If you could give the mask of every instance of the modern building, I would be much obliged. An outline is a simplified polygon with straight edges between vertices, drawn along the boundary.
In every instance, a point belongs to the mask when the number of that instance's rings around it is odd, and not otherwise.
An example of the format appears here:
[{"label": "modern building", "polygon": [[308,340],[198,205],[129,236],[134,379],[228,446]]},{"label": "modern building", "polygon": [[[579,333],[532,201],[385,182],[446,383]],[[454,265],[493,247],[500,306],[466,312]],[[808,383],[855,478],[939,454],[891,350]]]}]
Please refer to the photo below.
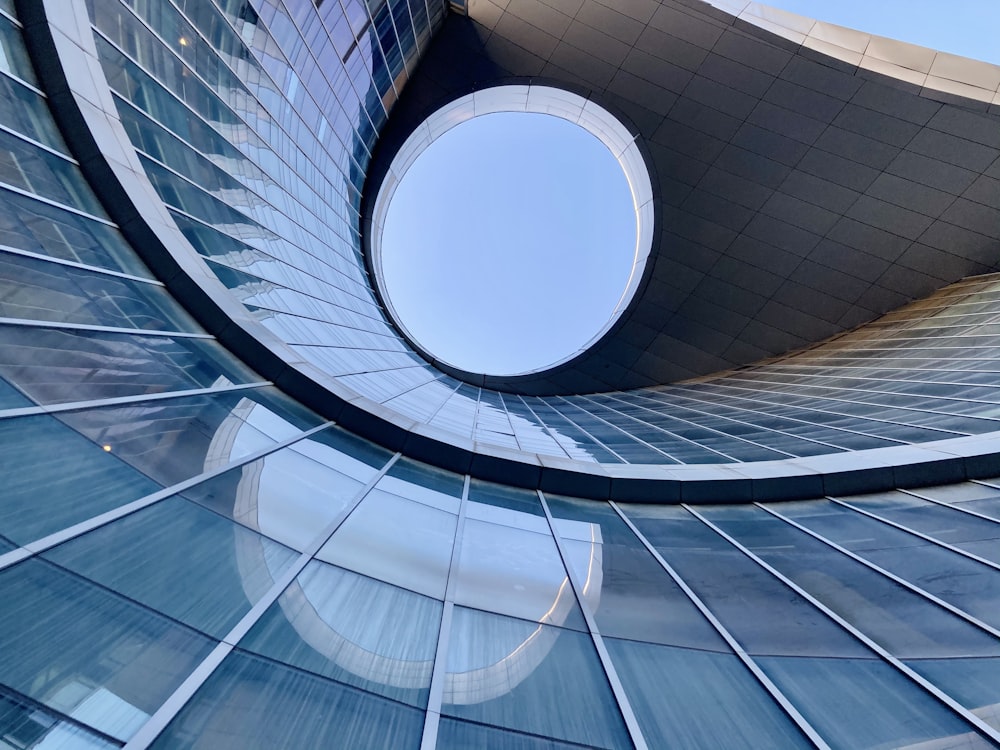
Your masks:
[{"label": "modern building", "polygon": [[[0,748],[512,748],[976,748],[1000,745],[1000,541],[1000,354],[1000,68],[733,0],[0,0],[0,715]],[[449,125],[492,111],[548,111],[597,132],[630,174],[641,241],[629,297],[589,348],[543,371],[501,378],[456,370],[417,350],[376,285],[383,200],[406,164]]]}]

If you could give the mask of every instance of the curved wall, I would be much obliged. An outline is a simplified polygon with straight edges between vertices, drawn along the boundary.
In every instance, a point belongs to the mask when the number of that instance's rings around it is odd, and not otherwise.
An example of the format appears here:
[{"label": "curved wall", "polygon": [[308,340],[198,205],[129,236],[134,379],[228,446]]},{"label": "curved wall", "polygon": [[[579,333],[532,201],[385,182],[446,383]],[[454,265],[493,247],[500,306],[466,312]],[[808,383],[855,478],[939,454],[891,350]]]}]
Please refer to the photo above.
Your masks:
[{"label": "curved wall", "polygon": [[[603,477],[609,501],[597,502],[498,484],[423,464],[334,425],[278,389],[296,382],[255,372],[218,342],[253,333],[278,313],[255,303],[281,296],[278,284],[234,275],[248,262],[252,270],[294,274],[279,258],[297,236],[276,206],[295,214],[296,226],[322,230],[286,200],[311,158],[243,96],[263,59],[279,70],[279,51],[263,28],[288,31],[284,7],[259,14],[245,3],[130,2],[138,13],[163,14],[160,40],[175,40],[177,55],[151,54],[146,65],[176,65],[188,53],[201,66],[196,29],[240,75],[225,85],[254,128],[217,108],[204,120],[191,107],[206,93],[189,68],[175,68],[162,78],[182,99],[169,99],[136,65],[107,66],[134,98],[169,120],[199,151],[179,148],[154,124],[115,106],[92,45],[89,62],[62,68],[63,85],[49,85],[52,62],[86,61],[93,40],[83,13],[39,18],[37,3],[21,3],[23,28],[9,2],[0,0],[0,739],[15,748],[313,748],[981,747],[1000,745],[1000,482],[962,482],[879,494],[851,495],[851,481],[924,483],[943,465],[996,476],[989,438],[955,440],[904,455],[846,449],[829,460],[823,481],[838,478],[836,497],[772,503],[783,496],[782,487],[761,476],[753,495],[762,502],[691,507],[677,486],[700,488],[697,499],[718,502],[722,471],[680,466],[671,482],[658,467],[625,467],[646,474],[647,500],[675,501],[631,504],[629,486]],[[911,415],[944,413],[909,402],[896,383],[913,381],[919,389],[946,377],[938,402],[952,404],[956,418],[989,421],[994,278],[973,279],[908,307],[873,328],[707,386],[752,393],[755,402],[829,415],[865,402],[867,419],[895,430]],[[380,44],[419,5],[318,4],[330,32],[375,24]],[[186,260],[191,247],[172,246],[161,283],[139,258],[135,242],[201,242],[218,274]],[[390,43],[370,78],[399,84],[410,61]],[[145,33],[125,6],[90,4],[116,11],[123,40],[141,50]],[[316,283],[334,285],[360,266],[314,266]],[[242,306],[224,296],[204,307],[203,295],[230,279]],[[226,40],[254,40],[255,56],[222,55]],[[352,166],[316,188],[350,193]],[[776,464],[777,479],[809,470],[793,458]],[[818,389],[844,387],[847,372],[867,382],[848,388],[854,400]],[[859,372],[868,351],[893,378]],[[350,99],[376,113],[388,94]],[[141,158],[119,138],[127,130],[146,146]],[[264,340],[254,365],[288,344]],[[830,416],[799,421],[800,429],[819,430]],[[292,95],[296,79],[282,77],[279,91]],[[213,325],[210,333],[179,302]],[[116,190],[123,205],[101,205]]]}]

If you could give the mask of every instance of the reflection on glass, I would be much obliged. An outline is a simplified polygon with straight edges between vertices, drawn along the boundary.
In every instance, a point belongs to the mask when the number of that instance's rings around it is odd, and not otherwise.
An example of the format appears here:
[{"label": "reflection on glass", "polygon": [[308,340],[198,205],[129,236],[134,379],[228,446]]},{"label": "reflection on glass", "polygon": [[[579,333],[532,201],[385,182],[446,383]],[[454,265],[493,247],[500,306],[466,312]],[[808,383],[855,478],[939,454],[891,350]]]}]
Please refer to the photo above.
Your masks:
[{"label": "reflection on glass", "polygon": [[45,552],[47,558],[96,582],[209,634],[222,638],[267,591],[296,557],[292,551],[222,517],[178,497],[174,496]]},{"label": "reflection on glass", "polygon": [[162,487],[133,469],[115,455],[75,432],[47,414],[27,417],[0,419],[0,473],[4,478],[3,491],[0,495],[0,534],[19,544],[25,544],[157,491]]},{"label": "reflection on glass", "polygon": [[314,560],[297,578],[239,645],[243,648],[329,678],[420,707],[426,704],[443,605],[434,600]]},{"label": "reflection on glass", "polygon": [[109,741],[91,734],[81,727],[60,719],[55,714],[39,709],[36,704],[0,688],[0,735],[10,747],[27,750],[109,750],[119,746]]},{"label": "reflection on glass", "polygon": [[594,612],[601,635],[729,652],[729,648],[715,630],[608,504],[546,495],[546,500],[562,542],[562,547],[582,586],[584,599]]},{"label": "reflection on glass", "polygon": [[415,750],[419,748],[424,719],[423,711],[339,684],[327,679],[278,664],[237,650],[228,656],[151,747],[161,750],[245,750],[249,747],[272,748],[339,748],[354,750]]},{"label": "reflection on glass", "polygon": [[[30,559],[0,573],[0,677],[3,684],[108,735],[127,740],[168,697],[215,645],[209,639],[53,565]],[[0,747],[7,747],[7,735],[0,734]],[[40,719],[44,729],[54,721]],[[0,707],[0,732],[3,728],[3,711]]]},{"label": "reflection on glass", "polygon": [[958,747],[976,750],[993,747],[948,709],[889,664],[878,659],[760,657],[756,661],[816,730],[832,747],[857,749],[919,746],[924,742],[929,747]]},{"label": "reflection on glass", "polygon": [[739,659],[735,655],[606,638],[605,643],[649,747],[654,748],[783,748],[812,747],[812,745]]},{"label": "reflection on glass", "polygon": [[326,429],[292,445],[194,486],[182,494],[187,497],[295,549],[303,550],[338,517],[388,458],[389,454],[339,430]]},{"label": "reflection on glass", "polygon": [[456,606],[449,641],[442,714],[599,748],[626,748],[632,746],[590,637],[580,633]]}]

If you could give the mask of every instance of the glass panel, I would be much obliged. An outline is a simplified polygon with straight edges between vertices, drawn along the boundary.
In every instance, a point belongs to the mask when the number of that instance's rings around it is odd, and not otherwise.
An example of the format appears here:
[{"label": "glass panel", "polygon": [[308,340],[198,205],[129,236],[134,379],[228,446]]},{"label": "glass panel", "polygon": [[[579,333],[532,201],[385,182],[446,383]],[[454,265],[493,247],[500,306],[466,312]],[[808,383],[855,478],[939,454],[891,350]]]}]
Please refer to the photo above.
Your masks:
[{"label": "glass panel", "polygon": [[908,533],[829,501],[816,501],[807,503],[783,503],[773,507],[819,534],[849,549],[909,582],[995,627],[1000,627],[1000,571]]},{"label": "glass panel", "polygon": [[944,706],[888,664],[879,660],[815,658],[759,657],[756,661],[816,730],[834,747],[855,750],[909,746],[937,740],[931,747],[989,748],[990,744]]},{"label": "glass panel", "polygon": [[505,730],[465,721],[460,721],[443,717],[440,720],[436,746],[437,750],[469,750],[469,748],[488,748],[492,750],[582,750],[585,746],[574,743],[566,743],[517,731]]},{"label": "glass panel", "polygon": [[10,73],[32,84],[37,85],[31,64],[22,40],[19,29],[7,18],[0,17],[0,70]]},{"label": "glass panel", "polygon": [[105,218],[104,212],[92,189],[84,179],[78,167],[72,163],[4,131],[0,131],[0,182],[98,217]]},{"label": "glass panel", "polygon": [[0,325],[0,374],[19,386],[38,403],[49,404],[157,394],[173,391],[254,382],[261,379],[243,366],[214,341],[180,338]]},{"label": "glass panel", "polygon": [[32,139],[63,153],[69,152],[51,116],[44,98],[39,94],[5,76],[0,76],[0,100],[3,104],[0,108],[0,123]]},{"label": "glass panel", "polygon": [[45,557],[109,588],[216,637],[223,637],[270,588],[296,557],[293,552],[249,530],[185,500],[174,497],[163,501],[47,551]]},{"label": "glass panel", "polygon": [[10,384],[2,379],[0,379],[0,410],[4,410],[29,406],[34,406],[35,404]]},{"label": "glass panel", "polygon": [[537,496],[532,492],[472,481],[470,489],[456,575],[455,601],[460,604],[544,623],[586,630],[584,622]]},{"label": "glass panel", "polygon": [[91,734],[81,727],[62,720],[54,714],[41,709],[34,702],[28,701],[13,693],[0,689],[0,736],[7,746],[21,750],[108,750],[120,745]]},{"label": "glass panel", "polygon": [[310,563],[242,641],[240,647],[326,677],[418,707],[426,706],[443,605],[435,600],[315,561]]},{"label": "glass panel", "polygon": [[813,596],[893,654],[901,658],[956,656],[1000,656],[1000,641],[935,604],[758,508],[734,506],[715,506],[699,511]]},{"label": "glass panel", "polygon": [[569,563],[582,583],[584,600],[594,612],[598,627],[602,635],[729,652],[728,646],[680,588],[668,575],[627,526],[607,504],[552,496],[545,496]]},{"label": "glass panel", "polygon": [[13,192],[2,190],[0,196],[9,209],[0,213],[0,244],[48,256],[149,278],[151,274],[139,260],[117,230],[107,225]]},{"label": "glass panel", "polygon": [[11,253],[0,252],[0,316],[78,324],[165,331],[199,332],[198,324],[160,286],[99,273]]},{"label": "glass panel", "polygon": [[867,656],[869,651],[814,607],[704,524],[682,508],[659,506],[631,505],[622,507],[644,535],[748,652],[756,654]]},{"label": "glass panel", "polygon": [[228,463],[250,453],[271,447],[277,442],[297,435],[299,431],[319,424],[320,420],[271,387],[204,396],[176,398],[95,409],[59,413],[58,418],[146,474],[169,486],[199,473]]},{"label": "glass panel", "polygon": [[318,558],[439,599],[444,599],[457,521],[457,515],[374,488],[364,499],[318,554]]},{"label": "glass panel", "polygon": [[813,747],[812,745],[735,655],[671,647],[605,638],[605,642],[645,738],[651,748],[716,748],[720,749]]},{"label": "glass panel", "polygon": [[338,517],[391,454],[342,431],[329,428],[308,438],[186,490],[184,496],[296,549],[304,549]]},{"label": "glass panel", "polygon": [[341,748],[353,750],[419,749],[424,719],[422,711],[242,652],[236,651],[227,657],[175,719],[151,746],[160,750],[245,750],[249,747],[274,748]]},{"label": "glass panel", "polygon": [[43,561],[27,560],[0,573],[0,661],[0,679],[6,685],[46,705],[116,738],[127,740],[169,696],[216,644],[207,638]]},{"label": "glass panel", "polygon": [[466,518],[461,540],[454,594],[456,603],[520,617],[542,623],[584,629],[585,625],[562,562],[551,536],[496,523],[489,523]]},{"label": "glass panel", "polygon": [[936,685],[942,686],[947,693],[994,728],[1000,729],[1000,713],[997,708],[1000,703],[1000,660],[993,658],[973,658],[963,659],[940,659],[908,660],[906,664]]},{"label": "glass panel", "polygon": [[631,744],[590,637],[576,632],[497,615],[455,607],[448,650],[442,714],[599,748],[627,748]]},{"label": "glass panel", "polygon": [[900,525],[1000,564],[1000,545],[996,544],[1000,536],[1000,524],[923,500],[900,492],[844,498],[850,504]]},{"label": "glass panel", "polygon": [[0,473],[4,478],[4,488],[0,496],[0,534],[19,544],[25,544],[157,491],[162,487],[133,469],[116,456],[47,415],[0,420]]}]

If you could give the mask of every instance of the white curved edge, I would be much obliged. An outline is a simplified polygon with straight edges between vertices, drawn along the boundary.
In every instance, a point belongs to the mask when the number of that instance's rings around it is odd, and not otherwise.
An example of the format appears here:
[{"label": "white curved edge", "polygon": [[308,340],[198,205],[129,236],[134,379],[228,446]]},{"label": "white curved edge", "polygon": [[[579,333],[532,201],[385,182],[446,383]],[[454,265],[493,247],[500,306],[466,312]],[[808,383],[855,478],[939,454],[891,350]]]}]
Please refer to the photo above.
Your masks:
[{"label": "white curved edge", "polygon": [[857,67],[884,75],[930,90],[959,96],[993,105],[1000,105],[1000,65],[994,64],[876,35],[803,16],[758,2],[742,0],[701,0],[707,4],[790,41]]},{"label": "white curved edge", "polygon": [[545,372],[572,360],[588,350],[610,330],[631,302],[642,278],[655,236],[653,190],[649,173],[636,141],[637,135],[629,131],[621,121],[597,103],[567,90],[545,85],[500,85],[480,90],[454,100],[432,114],[413,131],[394,157],[377,195],[372,212],[370,254],[376,283],[383,292],[382,298],[393,322],[411,342],[419,342],[393,306],[384,278],[381,247],[386,218],[396,189],[409,168],[434,141],[459,124],[483,115],[511,112],[545,114],[563,119],[582,127],[603,143],[617,160],[629,185],[636,217],[636,242],[628,280],[606,323],[583,345],[565,356],[542,367],[518,373],[505,373],[502,377],[514,377]]}]

